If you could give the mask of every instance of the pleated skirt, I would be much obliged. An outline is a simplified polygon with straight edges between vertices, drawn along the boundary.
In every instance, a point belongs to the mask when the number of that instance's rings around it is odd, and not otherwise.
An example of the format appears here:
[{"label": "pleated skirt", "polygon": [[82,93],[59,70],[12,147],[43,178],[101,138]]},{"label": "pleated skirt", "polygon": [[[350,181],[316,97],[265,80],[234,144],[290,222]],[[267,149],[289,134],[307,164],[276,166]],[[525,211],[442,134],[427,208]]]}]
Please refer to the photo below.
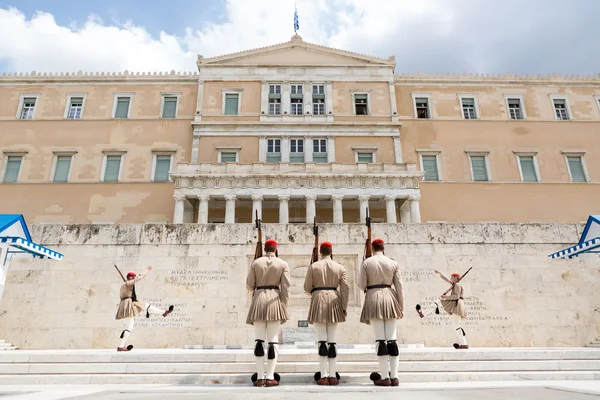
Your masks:
[{"label": "pleated skirt", "polygon": [[120,301],[116,316],[116,320],[127,318],[133,318],[137,317],[144,307],[138,302],[134,302],[129,298]]},{"label": "pleated skirt", "polygon": [[315,322],[322,323],[338,323],[345,322],[346,318],[344,317],[341,296],[337,290],[323,290],[314,292],[313,291],[307,319],[311,324]]},{"label": "pleated skirt", "polygon": [[369,289],[366,294],[360,320],[361,323],[370,324],[370,319],[399,319],[403,317],[395,290],[390,288]]},{"label": "pleated skirt", "polygon": [[289,319],[287,308],[280,300],[279,294],[279,290],[271,289],[262,289],[254,291],[251,304],[248,313],[246,323],[253,326],[254,321],[281,321],[282,324]]},{"label": "pleated skirt", "polygon": [[459,315],[463,318],[467,317],[466,316],[466,311],[463,298],[458,300],[441,300],[442,306],[447,313],[454,315]]}]

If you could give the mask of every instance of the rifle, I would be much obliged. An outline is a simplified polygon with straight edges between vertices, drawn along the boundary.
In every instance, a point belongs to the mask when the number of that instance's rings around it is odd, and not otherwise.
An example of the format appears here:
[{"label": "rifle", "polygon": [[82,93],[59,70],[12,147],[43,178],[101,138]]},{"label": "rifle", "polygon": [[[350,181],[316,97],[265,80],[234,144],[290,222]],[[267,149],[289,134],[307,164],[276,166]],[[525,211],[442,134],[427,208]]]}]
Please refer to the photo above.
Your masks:
[{"label": "rifle", "polygon": [[[459,279],[456,283],[460,282],[473,267],[470,267]],[[454,288],[455,284],[455,283],[447,290],[441,295],[444,296]]]},{"label": "rifle", "polygon": [[319,252],[318,248],[319,248],[318,227],[316,223],[316,216],[314,219],[313,230],[313,234],[315,238],[313,250],[312,251],[311,264],[318,261],[319,256]]},{"label": "rifle", "polygon": [[124,282],[126,282],[126,279],[118,268],[114,262],[113,263],[113,264],[116,269]]},{"label": "rifle", "polygon": [[256,227],[258,230],[258,240],[256,246],[254,260],[263,256],[262,237],[262,230],[261,221],[258,217],[258,210],[256,210],[256,216],[255,221]]},{"label": "rifle", "polygon": [[367,239],[366,239],[364,252],[363,261],[368,258],[372,256],[371,239],[372,239],[371,226],[371,218],[369,215],[369,210],[367,206],[366,211],[366,225],[368,229],[367,230]]}]

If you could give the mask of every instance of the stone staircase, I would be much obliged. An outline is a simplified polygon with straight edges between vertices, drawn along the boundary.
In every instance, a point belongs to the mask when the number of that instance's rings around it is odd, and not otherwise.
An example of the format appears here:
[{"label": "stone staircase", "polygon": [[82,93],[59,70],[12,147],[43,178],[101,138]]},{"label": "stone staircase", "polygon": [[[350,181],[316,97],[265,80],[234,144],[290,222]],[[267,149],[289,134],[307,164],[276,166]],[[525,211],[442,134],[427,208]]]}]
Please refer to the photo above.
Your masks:
[{"label": "stone staircase", "polygon": [[597,339],[586,345],[586,347],[589,347],[600,348],[600,339]]},{"label": "stone staircase", "polygon": [[0,351],[13,350],[17,350],[17,347],[13,346],[12,344],[8,343],[4,340],[0,340]]},{"label": "stone staircase", "polygon": [[[75,350],[17,351],[0,353],[0,382],[7,385],[70,384],[250,384],[250,376],[254,371],[254,357],[251,349],[135,349],[129,353],[118,353],[114,350]],[[451,348],[401,348],[400,353],[400,382],[414,382],[501,381],[594,380],[600,380],[600,349],[590,348],[480,348],[458,351]],[[281,384],[308,384],[313,382],[313,374],[319,369],[315,349],[305,349],[289,346],[281,346],[277,372],[281,374]],[[374,350],[369,346],[338,350],[338,365],[343,383],[370,384],[369,374],[378,369]]]}]

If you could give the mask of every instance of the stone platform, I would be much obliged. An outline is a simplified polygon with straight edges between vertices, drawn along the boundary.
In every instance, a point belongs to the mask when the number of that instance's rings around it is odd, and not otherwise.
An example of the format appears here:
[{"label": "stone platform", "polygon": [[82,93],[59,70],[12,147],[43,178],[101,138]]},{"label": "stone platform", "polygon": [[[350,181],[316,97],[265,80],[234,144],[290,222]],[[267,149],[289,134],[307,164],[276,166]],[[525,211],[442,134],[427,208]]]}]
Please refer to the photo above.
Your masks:
[{"label": "stone platform", "polygon": [[[254,371],[254,357],[250,349],[224,349],[202,350],[176,349],[136,349],[129,353],[118,353],[114,350],[55,350],[3,352],[0,356],[0,382],[5,385],[85,384],[149,384],[218,385],[236,384],[250,386],[250,376]],[[600,380],[600,349],[588,348],[477,348],[460,351],[449,348],[402,348],[400,352],[400,381],[404,383],[447,382],[474,382],[576,380]],[[282,376],[281,384],[313,384],[313,374],[318,368],[317,358],[314,350],[293,348],[282,346],[277,370]],[[368,348],[339,349],[338,364],[343,384],[370,384],[369,374],[377,369],[376,357],[372,349]]]}]

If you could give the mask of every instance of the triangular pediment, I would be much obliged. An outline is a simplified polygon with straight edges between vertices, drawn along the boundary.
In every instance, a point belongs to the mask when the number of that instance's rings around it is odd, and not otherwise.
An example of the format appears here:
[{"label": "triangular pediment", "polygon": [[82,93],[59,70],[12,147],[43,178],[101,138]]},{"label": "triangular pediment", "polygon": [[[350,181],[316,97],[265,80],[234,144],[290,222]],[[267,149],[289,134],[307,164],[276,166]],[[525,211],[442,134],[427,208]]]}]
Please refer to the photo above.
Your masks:
[{"label": "triangular pediment", "polygon": [[374,66],[395,66],[395,57],[384,59],[336,49],[305,42],[298,36],[294,36],[291,41],[271,46],[226,55],[208,58],[198,57],[198,67],[225,65],[241,65],[264,66],[272,65],[283,66]]}]

